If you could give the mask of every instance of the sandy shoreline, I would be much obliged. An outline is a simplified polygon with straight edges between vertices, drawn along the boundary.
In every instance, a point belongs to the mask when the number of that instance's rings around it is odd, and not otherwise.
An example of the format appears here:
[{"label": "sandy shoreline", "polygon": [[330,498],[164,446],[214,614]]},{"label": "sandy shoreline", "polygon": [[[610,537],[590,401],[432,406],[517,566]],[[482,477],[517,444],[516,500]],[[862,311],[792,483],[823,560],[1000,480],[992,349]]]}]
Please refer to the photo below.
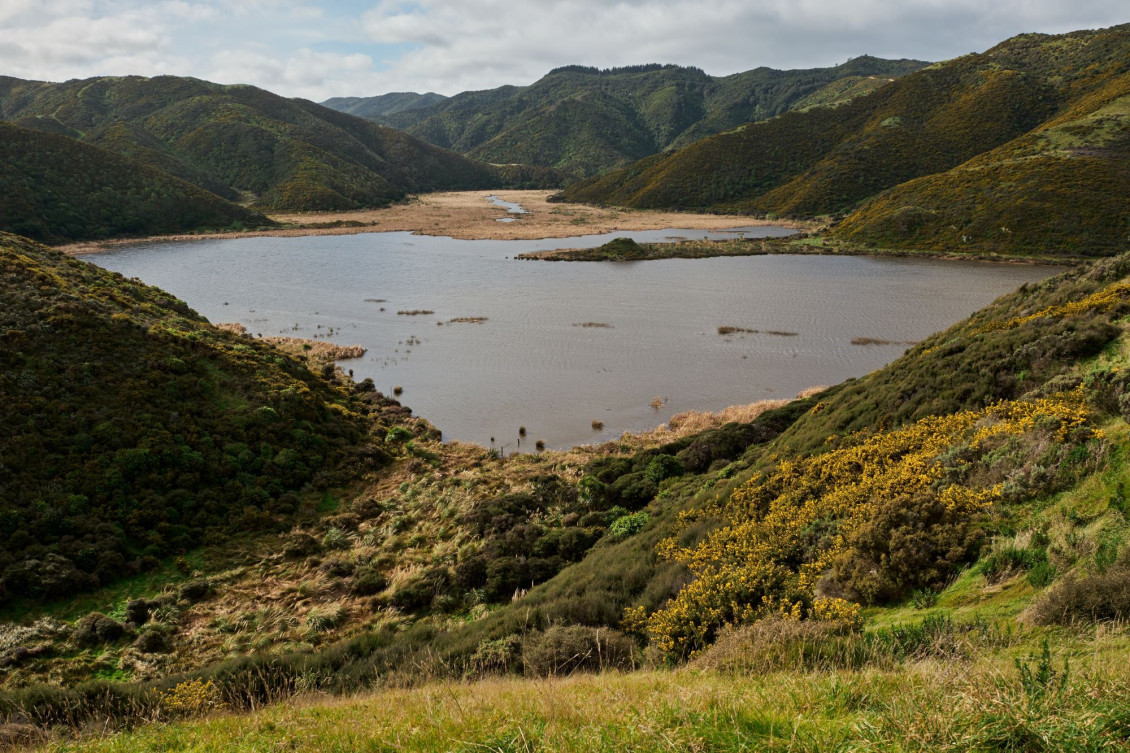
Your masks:
[{"label": "sandy shoreline", "polygon": [[[624,231],[658,230],[672,228],[718,230],[736,227],[772,225],[808,230],[815,228],[816,224],[785,221],[768,221],[747,216],[632,210],[575,204],[549,203],[546,199],[556,191],[542,190],[517,190],[513,191],[472,191],[425,194],[388,208],[337,212],[272,214],[271,218],[289,227],[269,230],[175,235],[67,244],[57,248],[70,255],[88,254],[128,245],[145,243],[239,238],[261,236],[289,237],[402,231],[467,240],[535,240]],[[508,214],[505,208],[493,205],[485,197],[490,195],[519,204],[529,212],[522,215]],[[500,223],[498,219],[517,216],[517,221]]]}]

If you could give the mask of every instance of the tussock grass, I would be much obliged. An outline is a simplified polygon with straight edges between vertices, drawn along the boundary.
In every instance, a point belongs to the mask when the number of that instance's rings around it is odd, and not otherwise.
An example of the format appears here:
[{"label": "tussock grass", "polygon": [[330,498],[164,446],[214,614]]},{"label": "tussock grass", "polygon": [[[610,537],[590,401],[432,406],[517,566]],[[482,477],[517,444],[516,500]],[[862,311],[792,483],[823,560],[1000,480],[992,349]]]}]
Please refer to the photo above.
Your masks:
[{"label": "tussock grass", "polygon": [[48,751],[122,751],[145,750],[256,751],[286,748],[299,751],[368,750],[739,751],[897,750],[902,751],[1034,750],[1061,751],[1115,749],[1124,745],[1130,713],[1124,702],[1130,683],[1124,634],[1071,644],[1075,656],[1066,668],[1063,648],[1043,657],[1031,649],[981,655],[969,661],[927,658],[886,670],[872,667],[830,671],[771,671],[765,674],[731,673],[699,668],[528,680],[509,678],[429,684],[413,689],[390,689],[348,699],[311,695],[247,715],[218,715],[200,720],[154,725],[133,732],[47,746]]}]

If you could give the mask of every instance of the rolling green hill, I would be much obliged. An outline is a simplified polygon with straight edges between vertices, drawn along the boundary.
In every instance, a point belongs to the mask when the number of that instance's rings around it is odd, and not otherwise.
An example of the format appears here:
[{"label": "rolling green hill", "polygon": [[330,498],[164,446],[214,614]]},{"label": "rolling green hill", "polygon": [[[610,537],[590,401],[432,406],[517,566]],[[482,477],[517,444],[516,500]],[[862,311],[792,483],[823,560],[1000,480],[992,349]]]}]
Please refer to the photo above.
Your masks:
[{"label": "rolling green hill", "polygon": [[0,230],[20,234],[46,243],[265,226],[273,223],[261,214],[228,201],[206,190],[126,156],[57,134],[40,132],[0,123]]},{"label": "rolling green hill", "polygon": [[1126,74],[1130,68],[1130,26],[1053,36],[1021,35],[984,52],[931,66],[840,107],[789,113],[702,140],[673,153],[651,157],[609,174],[571,185],[561,195],[566,200],[649,208],[686,208],[805,217],[853,213],[831,236],[854,243],[935,250],[970,250],[1018,253],[1110,254],[1126,240],[1128,191],[1127,168]]},{"label": "rolling green hill", "polygon": [[[695,68],[653,65],[600,70],[581,66],[559,67],[531,86],[463,93],[431,105],[371,117],[433,143],[492,163],[515,163],[551,166],[578,175],[591,175],[744,123],[771,117],[810,97],[822,103],[839,103],[863,91],[920,68],[926,63],[904,60],[890,61],[864,56],[832,68],[782,71],[763,68],[723,77],[712,77]],[[357,101],[329,100],[325,105],[361,114]],[[846,79],[857,85],[830,89],[824,88]],[[381,97],[360,100],[381,107]]]},{"label": "rolling green hill", "polygon": [[59,84],[0,78],[0,118],[27,128],[59,133],[127,155],[228,198],[247,201],[257,208],[273,210],[334,210],[381,206],[400,199],[410,192],[551,184],[556,177],[543,170],[504,176],[498,169],[433,146],[398,131],[306,101],[286,99],[251,86],[223,86],[194,79],[163,76],[152,78],[133,77],[74,80]]},{"label": "rolling green hill", "polygon": [[160,291],[10,234],[0,234],[0,391],[4,396],[0,417],[0,600],[70,596],[155,567],[161,559],[233,533],[269,529],[294,515],[302,503],[301,492],[314,481],[324,485],[349,452],[381,462],[380,439],[366,440],[372,393],[346,389],[310,372],[304,364],[263,343],[216,329],[178,300]]}]

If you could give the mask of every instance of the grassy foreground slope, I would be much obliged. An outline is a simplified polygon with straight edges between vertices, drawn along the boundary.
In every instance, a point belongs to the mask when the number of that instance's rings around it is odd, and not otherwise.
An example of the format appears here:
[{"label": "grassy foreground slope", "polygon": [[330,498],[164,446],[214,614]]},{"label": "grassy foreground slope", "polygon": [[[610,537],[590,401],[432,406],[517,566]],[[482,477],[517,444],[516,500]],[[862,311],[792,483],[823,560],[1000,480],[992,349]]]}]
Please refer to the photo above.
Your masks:
[{"label": "grassy foreground slope", "polygon": [[[1126,743],[1127,711],[1120,698],[1128,683],[1126,641],[1109,636],[1093,641],[1068,638],[1049,664],[1052,675],[1043,681],[1026,681],[1007,656],[968,658],[952,655],[915,661],[897,669],[827,669],[784,664],[760,672],[684,670],[542,679],[493,678],[472,683],[438,683],[410,689],[390,689],[354,698],[335,699],[313,696],[244,715],[215,714],[203,720],[164,723],[78,744],[56,743],[45,748],[54,751],[132,751],[136,750],[267,751],[283,746],[290,750],[505,751],[549,750],[566,752],[667,750],[688,751],[823,751],[846,750],[933,751],[1010,750],[1079,751],[1117,750]],[[1030,673],[1041,665],[1027,647],[1013,649]],[[1067,664],[1072,667],[1061,689],[1058,685]],[[1067,651],[1085,653],[1083,657],[1065,657]]]},{"label": "grassy foreground slope", "polygon": [[59,133],[118,152],[228,198],[250,201],[256,208],[276,210],[334,210],[381,206],[403,198],[408,192],[488,188],[552,180],[545,172],[505,177],[498,169],[431,145],[403,133],[302,100],[286,99],[252,86],[224,86],[194,79],[165,76],[152,78],[132,77],[101,77],[55,84],[0,77],[0,117],[23,127]]},{"label": "grassy foreground slope", "polygon": [[362,464],[379,464],[384,457],[379,437],[369,441],[366,398],[310,372],[306,365],[265,344],[216,329],[181,302],[159,290],[75,260],[20,237],[0,233],[0,391],[4,395],[0,418],[0,603],[68,597],[159,566],[161,560],[238,532],[269,529],[293,516],[302,505],[301,491],[314,481],[324,485],[349,454]]},{"label": "grassy foreground slope", "polygon": [[140,236],[270,225],[271,221],[258,212],[239,206],[188,182],[124,156],[57,134],[43,133],[0,122],[0,229],[48,243],[127,236]]},{"label": "grassy foreground slope", "polygon": [[[493,163],[518,163],[551,166],[580,177],[596,174],[657,152],[683,145],[752,120],[762,120],[786,111],[809,96],[823,103],[841,103],[863,90],[886,83],[927,64],[920,61],[879,59],[863,56],[831,68],[783,71],[761,68],[724,77],[712,77],[698,69],[669,65],[648,65],[602,70],[581,66],[559,67],[529,86],[463,93],[430,105],[379,115],[365,115],[438,145]],[[359,100],[329,100],[324,105],[360,114],[364,102],[381,109],[387,100],[377,97]],[[866,81],[873,85],[832,87],[839,81]]]},{"label": "grassy foreground slope", "polygon": [[855,212],[833,236],[849,242],[936,250],[940,247],[1027,253],[1110,254],[1125,241],[1127,216],[1125,85],[1130,26],[1052,36],[1022,34],[981,54],[965,56],[921,70],[839,108],[794,112],[705,139],[673,153],[651,157],[615,172],[571,185],[561,195],[566,200],[646,208],[675,207],[807,217]]}]

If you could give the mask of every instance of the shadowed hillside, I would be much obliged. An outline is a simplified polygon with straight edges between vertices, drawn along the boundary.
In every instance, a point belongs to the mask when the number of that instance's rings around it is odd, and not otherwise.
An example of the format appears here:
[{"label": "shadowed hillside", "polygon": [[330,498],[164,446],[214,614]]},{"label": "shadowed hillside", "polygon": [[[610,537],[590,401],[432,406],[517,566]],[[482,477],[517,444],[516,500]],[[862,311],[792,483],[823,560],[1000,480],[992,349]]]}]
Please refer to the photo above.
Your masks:
[{"label": "shadowed hillside", "polygon": [[40,132],[0,123],[0,229],[49,243],[128,236],[140,236],[271,225],[271,221],[258,212],[237,205],[199,187],[135,160],[102,148],[84,144],[62,135]]},{"label": "shadowed hillside", "polygon": [[678,151],[642,160],[616,172],[572,185],[561,194],[563,199],[644,208],[674,207],[806,217],[850,213],[858,209],[832,236],[857,243],[936,250],[966,249],[1030,253],[1110,254],[1125,241],[1130,184],[1125,179],[1127,168],[1126,74],[1130,71],[1130,27],[1055,36],[1022,34],[982,54],[970,55],[930,67],[837,108],[789,113],[706,139]]},{"label": "shadowed hillside", "polygon": [[384,116],[391,116],[406,110],[430,106],[446,100],[445,96],[430,92],[423,94],[407,92],[399,92],[371,97],[338,97],[327,100],[321,104],[331,109],[369,119],[378,119]]},{"label": "shadowed hillside", "polygon": [[71,595],[156,566],[160,559],[236,533],[268,529],[297,512],[303,499],[297,494],[318,478],[323,485],[350,452],[358,469],[383,462],[379,439],[366,443],[371,394],[341,387],[311,373],[305,365],[265,344],[214,328],[180,301],[165,293],[12,235],[0,233],[0,392],[4,397],[0,413],[0,603],[19,597],[48,598]]},{"label": "shadowed hillside", "polygon": [[542,170],[505,179],[497,169],[431,145],[400,132],[302,100],[289,100],[251,86],[223,86],[194,79],[163,76],[86,79],[57,84],[0,78],[0,117],[27,128],[56,132],[124,154],[228,198],[244,200],[263,210],[336,210],[381,206],[403,198],[408,192],[553,185],[556,177]]}]

